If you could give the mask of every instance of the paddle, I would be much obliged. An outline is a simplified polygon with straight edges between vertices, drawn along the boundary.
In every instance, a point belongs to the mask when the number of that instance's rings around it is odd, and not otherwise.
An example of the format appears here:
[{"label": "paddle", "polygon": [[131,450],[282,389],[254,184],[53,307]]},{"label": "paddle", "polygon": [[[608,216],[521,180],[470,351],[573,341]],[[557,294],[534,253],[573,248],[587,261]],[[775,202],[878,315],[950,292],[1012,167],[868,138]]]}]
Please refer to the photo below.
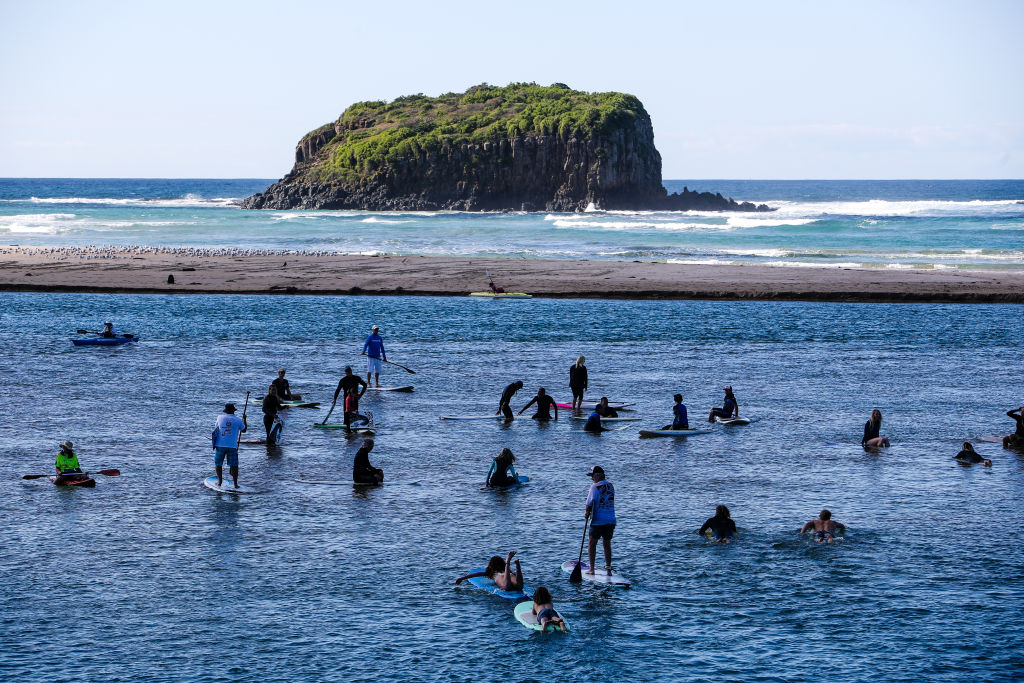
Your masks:
[{"label": "paddle", "polygon": [[[76,330],[76,334],[90,334],[99,335],[104,334],[101,332],[91,331],[80,329]],[[117,336],[130,339],[134,338],[134,334],[121,334]]]},{"label": "paddle", "polygon": [[[116,476],[120,476],[121,472],[117,469],[105,469],[90,473],[89,472],[79,473],[72,473],[75,474],[98,474],[111,477]],[[26,480],[32,480],[45,477],[52,476],[48,474],[36,474],[32,475],[24,475],[22,478]]]},{"label": "paddle", "polygon": [[337,399],[335,398],[332,402],[331,408],[330,409],[327,415],[322,423],[321,422],[322,425],[327,424],[327,420],[329,419],[335,408]]},{"label": "paddle", "polygon": [[[246,416],[247,406],[250,394],[248,390],[244,404],[242,420],[247,429]],[[236,444],[236,449],[240,446],[241,436],[241,432],[240,430]]]},{"label": "paddle", "polygon": [[[416,374],[415,371],[403,365],[381,358],[370,356],[367,357],[379,360],[385,363],[391,364],[401,368],[411,374]],[[366,353],[361,355],[367,355]]]},{"label": "paddle", "polygon": [[570,575],[569,580],[572,583],[582,583],[582,557],[585,544],[587,531],[590,520],[588,516],[585,521],[585,526],[577,563]]}]

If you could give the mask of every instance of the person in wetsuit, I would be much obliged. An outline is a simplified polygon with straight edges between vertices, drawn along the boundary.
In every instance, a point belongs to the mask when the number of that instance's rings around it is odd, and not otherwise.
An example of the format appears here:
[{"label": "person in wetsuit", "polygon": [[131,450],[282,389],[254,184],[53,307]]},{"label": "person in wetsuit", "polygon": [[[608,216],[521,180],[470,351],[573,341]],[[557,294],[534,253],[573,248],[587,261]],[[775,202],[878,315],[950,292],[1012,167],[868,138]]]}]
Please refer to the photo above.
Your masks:
[{"label": "person in wetsuit", "polygon": [[724,505],[717,505],[715,515],[707,520],[698,531],[698,535],[703,535],[709,530],[711,530],[714,542],[720,542],[727,543],[731,541],[736,533],[736,524],[731,518],[729,509]]},{"label": "person in wetsuit", "polygon": [[608,397],[602,397],[597,405],[595,409],[602,418],[614,418],[618,417],[617,411],[609,405]]},{"label": "person in wetsuit", "polygon": [[66,441],[60,445],[60,449],[55,460],[55,467],[58,475],[55,483],[60,484],[69,481],[74,481],[87,478],[80,466],[77,456],[73,450],[73,445],[71,441]]},{"label": "person in wetsuit", "polygon": [[504,390],[499,401],[498,411],[496,410],[495,415],[503,414],[506,420],[513,420],[514,418],[510,403],[511,399],[524,385],[522,381],[515,381],[507,386]]},{"label": "person in wetsuit", "polygon": [[871,414],[870,418],[865,424],[861,445],[867,449],[875,449],[885,447],[890,447],[889,438],[880,436],[880,428],[882,421],[882,415],[879,409],[874,409]]},{"label": "person in wetsuit", "polygon": [[262,410],[264,414],[263,420],[266,432],[266,439],[267,445],[274,445],[275,440],[272,436],[272,432],[278,413],[284,408],[277,393],[277,387],[272,384],[262,402]]},{"label": "person in wetsuit", "polygon": [[828,509],[824,509],[819,513],[819,518],[809,521],[800,529],[799,533],[802,534],[813,529],[815,533],[815,540],[819,542],[832,542],[835,538],[836,533],[845,531],[846,527],[842,524],[831,519],[831,513]]},{"label": "person in wetsuit", "polygon": [[297,394],[292,394],[290,391],[289,381],[285,378],[285,368],[278,369],[278,378],[271,383],[276,387],[279,399],[283,401],[300,400],[301,396]]},{"label": "person in wetsuit", "polygon": [[974,449],[972,444],[966,441],[962,443],[962,449],[953,458],[962,464],[968,465],[981,463],[988,467],[992,465],[991,460],[983,459]]},{"label": "person in wetsuit", "polygon": [[596,433],[600,433],[604,431],[608,431],[608,428],[604,427],[601,422],[601,414],[595,408],[589,416],[587,421],[584,426],[584,431]]},{"label": "person in wetsuit", "polygon": [[365,392],[368,385],[360,376],[354,375],[351,366],[346,366],[344,370],[344,375],[338,383],[333,399],[332,406],[336,405],[339,395],[343,395],[343,410],[345,398],[351,389],[357,391],[357,402]]},{"label": "person in wetsuit", "polygon": [[554,408],[554,419],[558,419],[558,408],[554,399],[546,394],[545,387],[540,387],[536,396],[529,401],[518,413],[520,415],[533,404],[537,403],[537,411],[531,418],[537,420],[551,420],[550,408]]},{"label": "person in wetsuit", "polygon": [[371,484],[375,485],[383,482],[384,475],[383,470],[373,467],[370,463],[368,457],[374,446],[374,442],[372,438],[367,438],[355,455],[353,465],[353,482],[361,484]]},{"label": "person in wetsuit", "polygon": [[1022,407],[1009,411],[1005,414],[1016,421],[1016,429],[1014,433],[1003,438],[1002,443],[1004,449],[1015,448],[1024,448],[1024,405]]},{"label": "person in wetsuit", "polygon": [[662,428],[664,430],[688,430],[689,426],[686,406],[682,403],[683,399],[682,395],[677,393],[673,397],[675,404],[673,407],[673,423]]},{"label": "person in wetsuit", "polygon": [[588,386],[588,371],[585,365],[585,356],[580,355],[575,362],[569,369],[569,384],[572,394],[572,411],[581,410],[583,401],[584,393]]},{"label": "person in wetsuit", "polygon": [[503,448],[499,455],[493,459],[485,483],[487,487],[504,487],[509,486],[518,482],[518,475],[514,467],[516,459],[511,450],[507,448]]},{"label": "person in wetsuit", "polygon": [[720,417],[726,419],[734,417],[738,417],[738,404],[731,385],[724,388],[725,396],[722,408],[713,408],[708,419],[709,422],[714,422],[716,417]]}]

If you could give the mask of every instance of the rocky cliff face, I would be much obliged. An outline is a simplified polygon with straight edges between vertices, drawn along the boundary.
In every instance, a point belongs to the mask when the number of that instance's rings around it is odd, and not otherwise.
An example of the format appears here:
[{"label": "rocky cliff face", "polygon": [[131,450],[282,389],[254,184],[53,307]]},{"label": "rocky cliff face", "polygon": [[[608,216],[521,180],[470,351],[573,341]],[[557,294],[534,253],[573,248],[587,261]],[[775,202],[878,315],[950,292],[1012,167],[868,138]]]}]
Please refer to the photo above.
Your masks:
[{"label": "rocky cliff face", "polygon": [[390,103],[362,103],[349,108],[338,121],[308,133],[297,145],[293,170],[279,182],[243,201],[244,209],[476,210],[579,211],[592,204],[599,209],[669,209],[758,210],[751,204],[741,204],[707,193],[666,194],[661,177],[661,157],[655,146],[650,118],[636,98],[615,93],[590,95],[555,86],[548,88],[515,84],[502,89],[479,86],[463,94],[426,98],[417,95]]}]

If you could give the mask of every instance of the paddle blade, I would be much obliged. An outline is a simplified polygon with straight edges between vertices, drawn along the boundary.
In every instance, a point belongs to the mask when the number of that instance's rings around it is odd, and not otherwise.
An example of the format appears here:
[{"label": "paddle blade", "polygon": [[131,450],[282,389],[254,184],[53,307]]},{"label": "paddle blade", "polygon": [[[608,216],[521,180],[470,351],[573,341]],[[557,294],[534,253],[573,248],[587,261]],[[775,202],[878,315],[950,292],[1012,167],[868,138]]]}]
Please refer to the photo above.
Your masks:
[{"label": "paddle blade", "polygon": [[95,473],[100,475],[109,476],[120,476],[121,472],[117,469],[104,469],[106,470],[101,470]]},{"label": "paddle blade", "polygon": [[31,480],[41,478],[48,476],[49,475],[43,474],[35,474],[31,475],[25,475],[21,478],[27,480]]},{"label": "paddle blade", "polygon": [[582,563],[578,561],[570,574],[569,581],[572,583],[582,583]]}]

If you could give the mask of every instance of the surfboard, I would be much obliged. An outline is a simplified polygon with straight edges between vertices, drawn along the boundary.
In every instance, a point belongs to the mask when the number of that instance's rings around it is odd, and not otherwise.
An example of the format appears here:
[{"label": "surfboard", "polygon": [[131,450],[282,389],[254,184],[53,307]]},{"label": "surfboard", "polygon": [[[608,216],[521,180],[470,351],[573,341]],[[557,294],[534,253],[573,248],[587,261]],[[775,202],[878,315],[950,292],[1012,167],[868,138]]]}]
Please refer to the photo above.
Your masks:
[{"label": "surfboard", "polygon": [[242,486],[235,488],[232,483],[230,477],[224,477],[222,485],[218,486],[216,476],[211,476],[204,479],[203,483],[208,488],[218,492],[237,494],[249,494],[262,493],[262,491]]},{"label": "surfboard", "polygon": [[[543,630],[537,620],[537,616],[533,612],[533,601],[524,601],[516,605],[513,612],[516,619],[525,627],[532,630],[539,631]],[[559,616],[563,619],[564,624],[564,628],[557,628],[549,625],[546,631],[560,633],[565,632],[569,632],[570,628],[568,620],[559,612]]]},{"label": "surfboard", "polygon": [[373,387],[367,386],[366,391],[395,392],[414,392],[414,387],[410,385],[405,386],[385,387]]},{"label": "surfboard", "polygon": [[525,475],[517,475],[517,481],[513,483],[503,486],[492,486],[486,488],[502,490],[516,488],[524,485],[530,481],[529,477]]},{"label": "surfboard", "polygon": [[589,432],[585,430],[574,430],[584,433],[598,434],[603,433],[609,431],[621,431],[633,428],[635,425],[630,424],[619,427],[608,428],[604,428],[603,432]]},{"label": "surfboard", "polygon": [[[381,486],[420,485],[420,481],[397,482],[391,481],[385,481],[378,484],[367,484],[350,480],[327,480],[308,478],[295,478],[291,480],[300,483],[316,485],[337,486]],[[311,477],[314,475],[301,475],[305,477]]]},{"label": "surfboard", "polygon": [[750,418],[742,417],[724,418],[716,415],[715,422],[727,426],[738,426],[749,425],[751,422]]},{"label": "surfboard", "polygon": [[984,442],[998,443],[1002,443],[1002,438],[997,436],[983,436],[979,439]]},{"label": "surfboard", "polygon": [[[629,588],[631,585],[628,580],[613,571],[609,573],[603,568],[596,569],[594,575],[588,575],[589,565],[585,562],[581,563],[583,572],[582,576],[585,581],[589,581],[598,584],[623,588]],[[562,570],[566,573],[571,574],[577,563],[575,560],[569,560],[562,564]]]},{"label": "surfboard", "polygon": [[[497,596],[505,599],[516,600],[531,599],[533,593],[532,589],[524,585],[523,590],[519,591],[511,590],[501,590],[493,580],[485,576],[470,577],[467,581],[475,587]],[[472,569],[471,572],[484,572],[485,568]]]},{"label": "surfboard", "polygon": [[640,429],[639,434],[640,438],[651,437],[684,437],[712,433],[714,429],[668,430],[659,429],[655,430],[648,430]]},{"label": "surfboard", "polygon": [[487,415],[465,416],[460,416],[448,415],[440,416],[440,419],[445,420],[503,420],[505,419],[503,415],[499,414],[500,415]]},{"label": "surfboard", "polygon": [[[601,422],[628,421],[638,421],[643,418],[637,417],[612,417],[608,418],[602,417]],[[585,421],[589,420],[589,416],[574,415],[570,417],[572,420]]]},{"label": "surfboard", "polygon": [[[636,404],[629,402],[609,402],[608,406],[617,410],[623,409]],[[583,401],[582,407],[591,410],[597,406],[599,402],[597,401]],[[560,408],[572,409],[572,403],[555,403]]]},{"label": "surfboard", "polygon": [[286,401],[281,403],[284,407],[305,408],[318,408],[320,404],[319,402],[301,401]]},{"label": "surfboard", "polygon": [[349,427],[343,424],[333,424],[313,423],[313,428],[326,429],[330,429],[345,430],[351,433],[356,433],[370,435],[376,434],[373,428],[363,426]]},{"label": "surfboard", "polygon": [[509,292],[499,293],[484,291],[480,292],[471,292],[469,296],[497,299],[527,299],[532,298],[532,295],[520,292]]}]

